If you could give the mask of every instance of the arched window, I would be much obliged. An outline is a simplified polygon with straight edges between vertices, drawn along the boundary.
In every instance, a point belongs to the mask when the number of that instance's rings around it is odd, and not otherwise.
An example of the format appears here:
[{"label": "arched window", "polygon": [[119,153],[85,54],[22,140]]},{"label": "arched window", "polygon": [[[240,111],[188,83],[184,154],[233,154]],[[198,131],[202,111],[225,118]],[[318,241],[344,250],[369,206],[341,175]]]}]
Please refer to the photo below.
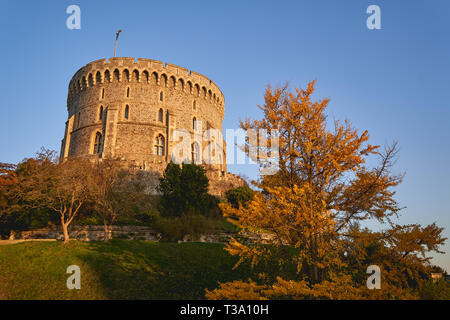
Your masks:
[{"label": "arched window", "polygon": [[198,84],[195,84],[195,94],[198,96],[200,96],[200,88]]},{"label": "arched window", "polygon": [[139,71],[135,69],[133,72],[133,81],[139,82]]},{"label": "arched window", "polygon": [[120,81],[120,73],[118,69],[115,69],[114,72],[114,80],[116,81]]},{"label": "arched window", "polygon": [[163,75],[162,73],[160,81],[160,85],[163,87],[167,87],[167,77],[164,73]]},{"label": "arched window", "polygon": [[151,76],[151,84],[156,85],[157,85],[158,79],[158,74],[155,72],[153,72]]},{"label": "arched window", "polygon": [[165,151],[165,138],[160,134],[155,138],[155,142],[154,151],[156,155],[158,155],[163,156]]},{"label": "arched window", "polygon": [[148,83],[149,81],[149,75],[148,71],[144,70],[142,74],[143,76],[144,81]]},{"label": "arched window", "polygon": [[97,132],[95,138],[94,144],[94,148],[93,153],[96,154],[101,154],[103,146],[103,138],[101,133],[99,132]]},{"label": "arched window", "polygon": [[129,105],[126,105],[124,115],[125,119],[127,119],[128,121],[129,117]]},{"label": "arched window", "polygon": [[105,82],[110,82],[111,80],[110,74],[109,70],[106,70],[104,75],[105,79]]},{"label": "arched window", "polygon": [[175,88],[176,82],[176,80],[174,76],[171,76],[170,78],[169,85],[171,88]]},{"label": "arched window", "polygon": [[198,163],[200,158],[199,155],[199,146],[197,142],[194,142],[191,146],[191,159],[193,164],[197,164]]},{"label": "arched window", "polygon": [[178,89],[180,89],[180,90],[184,91],[184,83],[183,79],[180,78],[178,81]]},{"label": "arched window", "polygon": [[103,106],[101,106],[99,112],[99,120],[102,120],[103,116]]},{"label": "arched window", "polygon": [[158,120],[159,122],[163,122],[163,109],[159,109],[158,116]]},{"label": "arched window", "polygon": [[97,71],[96,76],[96,82],[97,84],[102,83],[102,80],[100,71]]},{"label": "arched window", "polygon": [[193,130],[195,130],[197,129],[197,120],[195,116],[193,119],[193,126],[192,124]]},{"label": "arched window", "polygon": [[88,79],[88,86],[91,87],[94,85],[93,75],[91,74],[89,74]]},{"label": "arched window", "polygon": [[163,101],[163,93],[161,90],[160,95],[160,101]]},{"label": "arched window", "polygon": [[124,69],[123,72],[123,80],[126,81],[130,81],[130,73],[128,69]]}]

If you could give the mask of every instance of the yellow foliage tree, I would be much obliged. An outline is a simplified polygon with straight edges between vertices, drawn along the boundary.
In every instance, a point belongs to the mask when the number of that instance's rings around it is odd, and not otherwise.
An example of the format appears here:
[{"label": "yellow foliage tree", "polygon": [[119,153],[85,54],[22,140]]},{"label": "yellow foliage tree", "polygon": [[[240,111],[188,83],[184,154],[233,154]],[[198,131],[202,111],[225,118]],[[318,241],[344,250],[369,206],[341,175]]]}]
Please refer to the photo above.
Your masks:
[{"label": "yellow foliage tree", "polygon": [[[279,265],[295,263],[298,275],[297,279],[285,280],[275,275],[257,283],[253,281],[221,284],[220,288],[207,292],[206,297],[212,299],[254,298],[257,292],[259,298],[287,297],[297,299],[352,299],[364,296],[370,296],[364,282],[355,285],[348,267],[348,242],[352,235],[351,231],[354,224],[367,219],[375,219],[382,223],[391,223],[391,218],[397,215],[401,209],[393,197],[395,193],[392,189],[402,181],[402,175],[393,174],[391,170],[396,152],[396,143],[381,149],[367,143],[369,136],[367,131],[360,133],[347,122],[334,121],[334,130],[328,130],[325,113],[329,99],[312,102],[315,81],[309,83],[306,90],[298,89],[290,93],[287,86],[266,89],[264,106],[259,106],[264,115],[263,119],[241,121],[241,128],[245,130],[257,130],[264,129],[269,133],[277,129],[279,133],[279,167],[276,174],[263,177],[254,184],[260,190],[246,206],[237,209],[226,203],[221,205],[224,214],[236,218],[245,231],[268,232],[271,236],[269,246],[257,242],[250,244],[232,239],[225,249],[231,254],[240,257],[237,266],[244,261],[250,261],[253,267],[263,261],[276,261]],[[266,152],[267,146],[253,146],[248,140],[242,148],[251,156]],[[295,247],[295,257],[279,256],[279,251],[272,248]],[[379,164],[371,167],[365,163],[370,156],[379,157]],[[268,165],[267,160],[260,157],[254,159],[263,167]]]}]

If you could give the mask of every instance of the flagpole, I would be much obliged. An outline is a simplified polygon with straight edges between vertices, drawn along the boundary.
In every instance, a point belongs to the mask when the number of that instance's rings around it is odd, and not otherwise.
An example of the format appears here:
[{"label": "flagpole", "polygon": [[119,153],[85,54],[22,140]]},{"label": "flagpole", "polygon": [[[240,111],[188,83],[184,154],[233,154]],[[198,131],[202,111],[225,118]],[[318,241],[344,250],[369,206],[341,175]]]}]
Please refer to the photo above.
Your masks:
[{"label": "flagpole", "polygon": [[117,44],[119,36],[119,34],[123,31],[119,29],[117,33],[116,34],[115,49],[114,53],[114,57],[116,57],[117,48]]}]

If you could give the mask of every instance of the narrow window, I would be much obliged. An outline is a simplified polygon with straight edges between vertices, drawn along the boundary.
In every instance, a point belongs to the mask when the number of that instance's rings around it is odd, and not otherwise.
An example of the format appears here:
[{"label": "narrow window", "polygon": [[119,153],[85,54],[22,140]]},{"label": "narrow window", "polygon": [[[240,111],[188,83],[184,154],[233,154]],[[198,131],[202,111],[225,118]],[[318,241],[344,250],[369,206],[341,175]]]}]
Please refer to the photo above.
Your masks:
[{"label": "narrow window", "polygon": [[99,112],[99,120],[102,120],[103,116],[103,106],[101,106]]},{"label": "narrow window", "polygon": [[162,156],[164,155],[165,147],[165,140],[164,138],[161,134],[157,136],[155,140],[155,145],[154,147],[156,156],[157,155]]},{"label": "narrow window", "polygon": [[196,110],[196,102],[194,99],[193,104],[193,110]]},{"label": "narrow window", "polygon": [[77,122],[76,127],[79,128],[80,126],[80,113],[79,111],[77,118]]},{"label": "narrow window", "polygon": [[161,90],[160,95],[160,101],[163,101],[163,93]]},{"label": "narrow window", "polygon": [[102,134],[99,132],[97,132],[95,138],[94,144],[94,148],[93,153],[96,154],[101,154],[102,150],[103,144]]},{"label": "narrow window", "polygon": [[158,120],[159,122],[163,122],[163,109],[159,109],[158,116]]},{"label": "narrow window", "polygon": [[128,98],[130,94],[130,89],[128,86],[127,91],[126,95],[127,97]]},{"label": "narrow window", "polygon": [[102,90],[101,99],[104,99],[104,92],[105,94],[104,90],[105,92],[104,87]]},{"label": "narrow window", "polygon": [[127,119],[128,121],[129,117],[129,105],[126,105],[125,110],[125,114],[124,112],[125,119]]},{"label": "narrow window", "polygon": [[111,82],[111,78],[109,70],[106,70],[105,73],[105,82]]},{"label": "narrow window", "polygon": [[96,76],[96,82],[97,84],[102,83],[101,75],[99,71],[97,71]]},{"label": "narrow window", "polygon": [[191,146],[191,156],[192,162],[193,164],[197,164],[199,160],[199,146],[197,142],[194,142]]},{"label": "narrow window", "polygon": [[193,129],[196,130],[197,128],[197,120],[194,116],[193,121]]}]

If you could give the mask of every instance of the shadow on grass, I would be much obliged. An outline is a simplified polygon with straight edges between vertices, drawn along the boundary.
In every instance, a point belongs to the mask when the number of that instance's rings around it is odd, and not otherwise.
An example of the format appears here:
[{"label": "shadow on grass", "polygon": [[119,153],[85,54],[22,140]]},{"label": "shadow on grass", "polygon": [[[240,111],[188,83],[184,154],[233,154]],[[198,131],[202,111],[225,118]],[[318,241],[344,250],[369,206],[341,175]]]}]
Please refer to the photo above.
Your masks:
[{"label": "shadow on grass", "polygon": [[225,282],[240,279],[248,279],[252,274],[249,266],[244,264],[235,270],[231,270],[237,260],[225,251],[222,244],[200,243],[184,243],[180,244],[172,243],[118,240],[112,240],[106,243],[102,242],[92,242],[88,244],[86,250],[78,253],[78,258],[88,265],[91,273],[96,273],[95,278],[100,280],[105,297],[112,299],[204,299],[205,287],[211,290],[218,287],[218,282]]}]

